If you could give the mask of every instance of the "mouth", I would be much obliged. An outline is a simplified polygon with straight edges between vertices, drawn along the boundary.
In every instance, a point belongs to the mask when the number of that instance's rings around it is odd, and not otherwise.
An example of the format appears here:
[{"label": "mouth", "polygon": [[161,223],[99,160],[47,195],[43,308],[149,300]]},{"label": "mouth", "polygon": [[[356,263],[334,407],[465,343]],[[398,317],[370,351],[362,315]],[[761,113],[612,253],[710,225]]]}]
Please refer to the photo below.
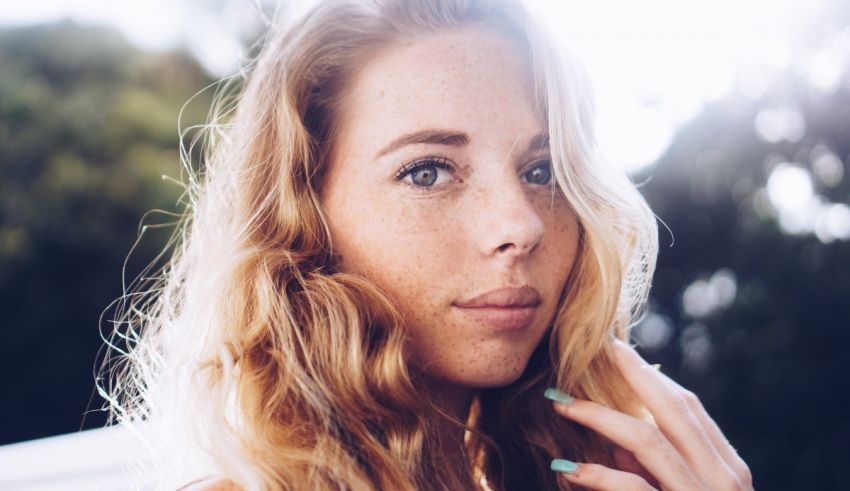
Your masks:
[{"label": "mouth", "polygon": [[512,332],[525,330],[531,325],[535,318],[541,299],[539,292],[531,286],[524,286],[520,287],[505,287],[489,291],[464,301],[451,304],[472,320],[498,332]]}]

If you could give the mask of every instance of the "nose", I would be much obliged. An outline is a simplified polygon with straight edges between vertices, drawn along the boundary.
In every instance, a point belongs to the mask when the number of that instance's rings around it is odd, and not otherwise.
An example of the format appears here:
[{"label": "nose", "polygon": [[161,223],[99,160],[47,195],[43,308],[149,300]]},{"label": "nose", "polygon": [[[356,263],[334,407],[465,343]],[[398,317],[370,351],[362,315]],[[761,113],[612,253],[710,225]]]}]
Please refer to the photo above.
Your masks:
[{"label": "nose", "polygon": [[526,190],[523,189],[523,184],[513,175],[513,182],[506,182],[483,184],[478,191],[478,200],[472,205],[477,213],[473,214],[478,225],[475,229],[479,246],[485,256],[499,256],[515,258],[529,255],[543,239],[545,225]]}]

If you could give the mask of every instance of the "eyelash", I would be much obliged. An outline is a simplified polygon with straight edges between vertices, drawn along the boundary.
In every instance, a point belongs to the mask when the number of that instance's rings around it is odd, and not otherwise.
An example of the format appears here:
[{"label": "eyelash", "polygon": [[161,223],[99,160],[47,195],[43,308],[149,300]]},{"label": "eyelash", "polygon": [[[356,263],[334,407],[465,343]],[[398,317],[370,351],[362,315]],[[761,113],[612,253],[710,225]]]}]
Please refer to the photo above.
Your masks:
[{"label": "eyelash", "polygon": [[548,186],[553,183],[554,173],[552,166],[551,158],[548,157],[539,159],[533,162],[532,165],[525,170],[522,175],[524,175],[537,168],[545,165],[549,168],[550,176],[550,183],[541,185],[542,186]]},{"label": "eyelash", "polygon": [[431,192],[435,186],[421,186],[403,181],[406,176],[412,174],[421,168],[426,167],[433,167],[443,169],[447,171],[452,171],[453,167],[449,164],[449,160],[444,157],[440,157],[432,156],[405,163],[395,176],[396,180],[401,181],[418,191]]},{"label": "eyelash", "polygon": [[[412,174],[421,168],[426,167],[434,167],[450,171],[454,168],[449,163],[449,159],[442,157],[432,156],[412,161],[404,164],[400,170],[396,174],[395,179],[402,182],[418,191],[429,192],[434,190],[434,186],[421,186],[403,181],[406,176]],[[547,162],[551,167],[551,162],[549,158],[544,158],[536,161],[523,174],[523,175]]]}]

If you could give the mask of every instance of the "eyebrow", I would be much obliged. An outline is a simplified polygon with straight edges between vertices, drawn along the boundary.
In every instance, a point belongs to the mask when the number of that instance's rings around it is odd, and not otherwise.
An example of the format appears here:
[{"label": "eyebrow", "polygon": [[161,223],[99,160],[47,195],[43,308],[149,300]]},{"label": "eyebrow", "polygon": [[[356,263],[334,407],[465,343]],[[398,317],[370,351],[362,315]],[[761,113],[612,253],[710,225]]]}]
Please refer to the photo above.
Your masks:
[{"label": "eyebrow", "polygon": [[530,141],[527,149],[525,151],[530,152],[537,150],[544,150],[549,148],[549,143],[550,143],[548,130],[547,132],[542,132],[534,136]]},{"label": "eyebrow", "polygon": [[[466,133],[458,131],[438,129],[425,129],[403,135],[393,140],[376,154],[376,158],[381,157],[398,149],[408,145],[419,144],[433,144],[460,147],[467,145],[470,139]],[[549,148],[549,137],[548,132],[543,132],[534,136],[530,141],[526,152]]]},{"label": "eyebrow", "polygon": [[376,157],[380,157],[407,145],[420,144],[435,144],[459,147],[469,144],[469,138],[466,133],[448,130],[432,129],[426,129],[403,135],[395,139],[376,154]]}]

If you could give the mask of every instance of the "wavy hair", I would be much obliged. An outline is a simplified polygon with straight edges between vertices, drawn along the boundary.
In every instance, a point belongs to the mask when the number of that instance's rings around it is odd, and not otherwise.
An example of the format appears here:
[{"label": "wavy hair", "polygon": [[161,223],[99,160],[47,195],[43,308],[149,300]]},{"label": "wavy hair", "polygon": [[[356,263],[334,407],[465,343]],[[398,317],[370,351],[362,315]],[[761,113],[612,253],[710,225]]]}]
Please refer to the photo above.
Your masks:
[{"label": "wavy hair", "polygon": [[[554,415],[542,392],[549,385],[635,415],[644,414],[614,366],[611,339],[624,339],[646,302],[657,251],[655,218],[624,172],[600,158],[594,141],[592,95],[586,74],[573,57],[563,54],[521,0],[326,0],[287,22],[275,21],[266,34],[263,47],[244,74],[223,88],[205,131],[205,153],[195,172],[188,152],[183,152],[187,205],[172,240],[173,254],[152,280],[136,282],[118,304],[103,390],[116,421],[140,429],[164,473],[163,484],[171,486],[204,473],[221,474],[246,489],[463,489],[483,484],[494,490],[568,489],[548,468],[550,459],[563,456],[582,461],[611,462],[605,441],[588,430]],[[432,420],[436,413],[406,355],[404,322],[395,303],[367,279],[337,270],[329,230],[317,192],[327,165],[348,81],[375,51],[424,33],[484,25],[512,39],[526,56],[534,83],[534,102],[547,119],[556,185],[574,209],[580,225],[579,253],[550,330],[532,356],[521,378],[508,386],[478,390],[468,421],[450,421],[465,432],[466,475],[449,473]]]}]

